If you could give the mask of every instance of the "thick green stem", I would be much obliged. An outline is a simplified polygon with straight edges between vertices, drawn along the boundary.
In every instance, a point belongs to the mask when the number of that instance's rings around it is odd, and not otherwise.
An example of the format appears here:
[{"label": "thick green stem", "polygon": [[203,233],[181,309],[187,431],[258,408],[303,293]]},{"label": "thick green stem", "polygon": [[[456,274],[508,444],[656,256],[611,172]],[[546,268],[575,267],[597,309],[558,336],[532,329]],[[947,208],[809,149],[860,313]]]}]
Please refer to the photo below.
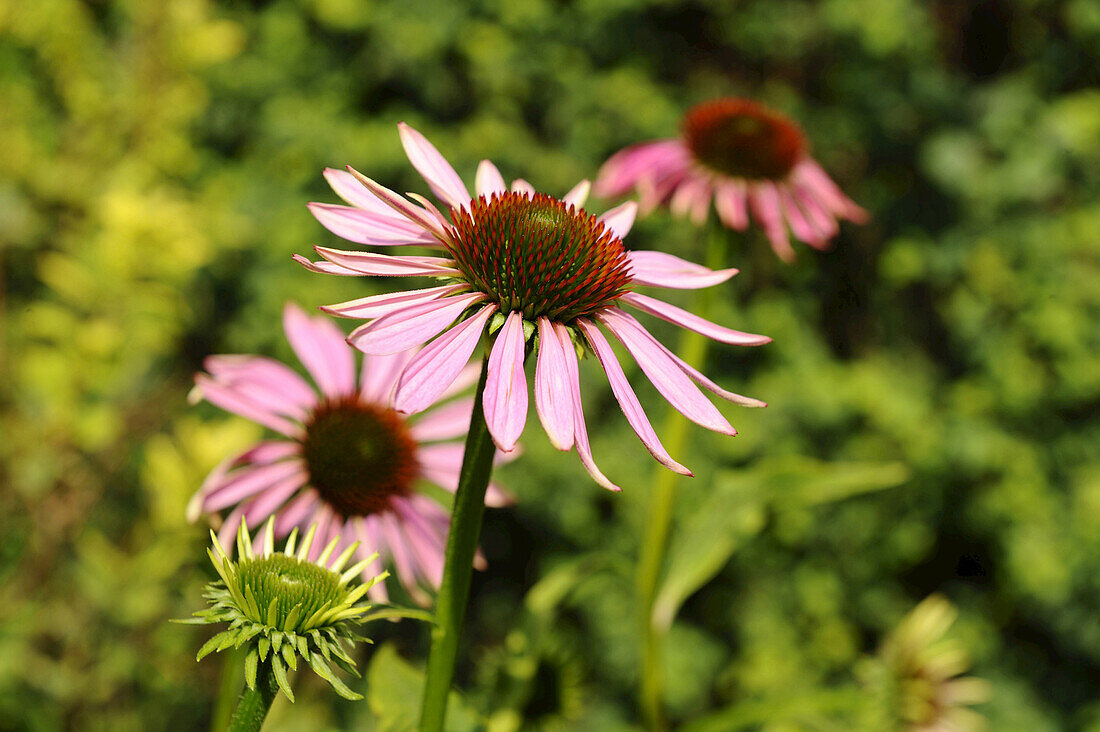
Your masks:
[{"label": "thick green stem", "polygon": [[[641,665],[640,702],[643,719],[647,729],[655,731],[667,729],[668,725],[663,709],[664,679],[663,669],[664,659],[663,648],[665,631],[653,622],[653,611],[667,549],[676,491],[682,477],[664,468],[657,468],[642,539],[637,578],[637,599]],[[685,451],[689,430],[688,420],[670,407],[662,435],[666,448],[671,455],[680,456]],[[708,339],[695,331],[687,330],[682,333],[679,355],[693,367],[702,369],[706,358]],[[717,225],[709,239],[706,261],[711,270],[725,267],[725,232]],[[707,317],[714,303],[714,289],[707,288],[695,291],[690,311],[702,317]]]},{"label": "thick green stem", "polygon": [[487,375],[487,360],[483,365],[478,386],[457,489],[455,494],[450,528],[446,547],[444,571],[436,602],[436,624],[433,628],[421,714],[420,729],[424,732],[439,732],[443,730],[447,703],[454,671],[460,635],[468,597],[474,558],[482,525],[487,487],[490,479],[495,451],[483,414],[482,401]]},{"label": "thick green stem", "polygon": [[238,701],[237,706],[229,723],[229,732],[258,732],[262,726],[273,701],[278,693],[278,687],[270,662],[263,662],[257,667],[256,689],[251,689],[246,685],[243,690]]}]

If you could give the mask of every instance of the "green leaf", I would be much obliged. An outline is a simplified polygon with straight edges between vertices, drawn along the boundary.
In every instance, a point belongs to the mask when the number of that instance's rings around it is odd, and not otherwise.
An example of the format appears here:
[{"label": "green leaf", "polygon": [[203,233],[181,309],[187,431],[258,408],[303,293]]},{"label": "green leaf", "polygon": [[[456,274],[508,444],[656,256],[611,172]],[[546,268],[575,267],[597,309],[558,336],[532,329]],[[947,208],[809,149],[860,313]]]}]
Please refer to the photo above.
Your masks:
[{"label": "green leaf", "polygon": [[[380,732],[402,732],[416,728],[420,717],[421,695],[424,683],[424,671],[413,666],[400,657],[395,648],[389,643],[378,648],[374,654],[367,673],[367,701],[372,713],[376,718]],[[459,695],[452,691],[448,699],[448,732],[464,732],[478,730],[481,726],[476,715]]]},{"label": "green leaf", "polygon": [[217,649],[227,634],[222,632],[209,639],[200,649],[197,654],[196,661],[200,661],[207,655]]}]

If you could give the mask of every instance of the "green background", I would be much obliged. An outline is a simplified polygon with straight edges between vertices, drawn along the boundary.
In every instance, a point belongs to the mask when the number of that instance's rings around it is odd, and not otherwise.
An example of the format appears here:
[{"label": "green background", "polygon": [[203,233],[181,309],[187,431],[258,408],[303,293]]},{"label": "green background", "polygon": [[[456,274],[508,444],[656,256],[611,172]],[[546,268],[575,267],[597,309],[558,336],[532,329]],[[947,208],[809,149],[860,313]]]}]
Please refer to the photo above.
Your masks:
[{"label": "green background", "polygon": [[[1095,1],[719,0],[276,1],[0,0],[0,437],[0,729],[198,729],[212,722],[223,662],[192,657],[210,631],[166,623],[199,608],[201,585],[210,579],[203,528],[184,522],[184,504],[214,463],[261,434],[251,423],[185,402],[192,375],[207,353],[265,353],[291,360],[278,320],[287,299],[308,307],[367,294],[389,283],[307,274],[289,256],[339,241],[311,219],[305,201],[333,201],[320,169],[350,163],[397,190],[428,191],[402,155],[395,124],[406,119],[434,142],[470,184],[479,159],[561,194],[625,144],[674,135],[688,105],[727,93],[757,97],[801,120],[820,162],[873,217],[866,227],[846,226],[827,254],[800,245],[794,266],[779,264],[760,234],[731,235],[732,264],[743,272],[723,288],[717,321],[776,339],[763,349],[712,348],[706,371],[725,386],[769,401],[767,410],[723,409],[741,434],[732,440],[695,429],[686,461],[700,477],[682,486],[664,605],[682,608],[670,631],[668,706],[677,723],[732,709],[751,729],[893,729],[891,708],[858,671],[899,618],[930,592],[944,592],[962,612],[953,631],[996,691],[980,709],[995,730],[1100,729],[1100,160],[1100,6]],[[574,455],[555,452],[532,420],[521,459],[499,473],[519,499],[513,508],[490,511],[482,542],[491,568],[477,577],[454,721],[461,727],[618,730],[636,726],[637,661],[631,587],[645,497],[656,465],[630,432],[597,369],[585,364],[587,410],[597,461],[627,489],[614,496],[591,484]],[[271,729],[399,729],[414,711],[426,630],[408,622],[370,629],[380,644],[364,655],[366,703],[339,701],[320,681],[300,675],[298,705],[277,704]],[[627,243],[702,259],[699,233],[659,212],[637,226]],[[636,378],[640,397],[659,427],[667,405]],[[856,701],[833,710],[813,700],[848,688]],[[655,333],[672,346],[679,334],[655,324]]]}]

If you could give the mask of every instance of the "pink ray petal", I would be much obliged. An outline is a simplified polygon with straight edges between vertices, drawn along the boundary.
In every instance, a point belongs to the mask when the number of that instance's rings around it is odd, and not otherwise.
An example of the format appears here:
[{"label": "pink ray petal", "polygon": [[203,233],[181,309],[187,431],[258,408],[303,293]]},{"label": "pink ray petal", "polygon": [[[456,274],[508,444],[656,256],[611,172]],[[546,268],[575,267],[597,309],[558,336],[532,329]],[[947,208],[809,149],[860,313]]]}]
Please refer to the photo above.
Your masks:
[{"label": "pink ray petal", "polygon": [[770,337],[725,328],[663,301],[634,292],[623,294],[620,299],[638,309],[677,325],[700,333],[714,340],[728,344],[746,346],[759,346],[773,341]]},{"label": "pink ray petal", "polygon": [[667,139],[633,145],[613,155],[600,169],[595,187],[596,194],[605,198],[621,195],[639,183],[643,177],[657,173],[663,175],[671,168],[683,168],[688,160],[688,153],[682,142],[677,139]]},{"label": "pink ray petal", "polygon": [[[362,560],[377,550],[380,558],[371,564],[381,564],[380,560],[386,556],[376,544],[366,526],[365,520],[361,517],[356,517],[351,521],[357,537],[361,543],[357,555],[357,560]],[[388,593],[385,588],[385,581],[373,585],[367,592],[368,596],[372,602],[381,603],[388,602]],[[362,572],[362,578],[365,582],[382,570],[381,566],[376,567],[368,566]]]},{"label": "pink ray petal", "polygon": [[335,513],[327,503],[319,501],[309,523],[316,526],[315,538],[310,547],[307,557],[311,563],[316,561],[330,540],[331,523],[335,517]]},{"label": "pink ray petal", "polygon": [[331,398],[355,393],[355,369],[354,356],[347,346],[344,333],[328,320],[321,317],[311,318],[295,305],[289,303],[284,307],[283,322],[287,338],[299,359],[313,377],[323,393]]},{"label": "pink ray petal", "polygon": [[511,311],[497,336],[489,357],[487,378],[483,401],[485,418],[491,437],[499,449],[507,453],[514,449],[525,425],[528,406],[528,394],[524,370],[525,344],[522,313]]},{"label": "pink ray petal", "polygon": [[481,364],[477,362],[466,364],[452,383],[440,396],[440,401],[445,400],[464,392],[477,384],[480,378],[481,368]]},{"label": "pink ray petal", "polygon": [[415,193],[407,193],[407,196],[423,206],[426,211],[436,219],[443,231],[448,232],[448,236],[452,231],[453,227],[449,221],[437,207],[428,199]]},{"label": "pink ray petal", "polygon": [[398,379],[415,351],[411,349],[392,354],[384,355],[364,354],[360,380],[360,397],[365,403],[388,407],[392,404],[393,393]]},{"label": "pink ray petal", "polygon": [[303,469],[301,476],[292,476],[279,483],[272,485],[250,502],[244,514],[249,526],[260,526],[288,500],[307,483],[308,477]]},{"label": "pink ray petal", "polygon": [[789,242],[787,231],[783,218],[778,191],[774,185],[768,182],[758,182],[753,185],[749,193],[749,204],[755,218],[759,221],[767,236],[775,253],[784,261],[789,263],[794,260],[795,254]]},{"label": "pink ray petal", "polygon": [[637,202],[628,201],[604,213],[598,220],[604,224],[606,228],[610,229],[616,237],[622,239],[628,234],[634,223],[638,208]]},{"label": "pink ray petal", "polygon": [[648,378],[669,403],[689,419],[706,428],[732,436],[736,431],[683,371],[656,346],[657,341],[633,317],[617,308],[609,308],[596,316],[626,347]]},{"label": "pink ray petal", "polygon": [[[690,213],[693,223],[700,226],[705,220],[710,191],[708,182],[704,178],[693,177],[688,179],[676,189],[671,198],[669,204],[670,212],[675,216],[684,216]],[[703,200],[704,204],[702,208],[702,220],[699,220],[699,200]]]},{"label": "pink ray petal", "polygon": [[777,186],[778,191],[785,218],[792,232],[796,238],[816,248],[823,248],[826,239],[819,230],[806,219],[802,210],[795,201],[787,186]]},{"label": "pink ray petal", "polygon": [[216,406],[267,427],[288,437],[295,438],[301,434],[301,429],[298,425],[259,406],[239,394],[234,390],[202,374],[195,376],[196,384],[203,398]]},{"label": "pink ray petal", "polygon": [[478,167],[476,176],[475,185],[478,195],[490,199],[494,193],[499,194],[507,191],[507,187],[503,178],[499,171],[493,163],[487,159],[481,161]]},{"label": "pink ray petal", "polygon": [[422,209],[416,206],[395,192],[381,185],[348,166],[348,171],[376,197],[410,220],[419,224],[426,230],[437,236],[441,241],[447,241],[448,237],[444,230],[440,229],[437,221],[429,214]]},{"label": "pink ray petal", "polygon": [[810,158],[806,158],[798,164],[792,174],[795,180],[803,183],[812,189],[818,198],[822,200],[826,207],[841,217],[860,224],[865,223],[869,218],[869,213],[845,195],[821,166]]},{"label": "pink ray petal", "polygon": [[474,401],[473,397],[460,399],[427,412],[410,428],[412,437],[420,443],[454,439],[464,436],[468,433]]},{"label": "pink ray petal", "polygon": [[512,191],[518,193],[525,193],[529,195],[533,195],[536,193],[534,186],[524,179],[520,178],[513,181],[511,188]]},{"label": "pink ray petal", "polygon": [[582,209],[589,195],[591,188],[591,183],[587,180],[582,180],[561,199],[566,205],[573,206],[578,209]]},{"label": "pink ray petal", "polygon": [[716,210],[720,219],[729,227],[742,232],[748,227],[749,221],[747,206],[747,196],[744,183],[737,181],[730,181],[719,186],[715,192],[714,201]]},{"label": "pink ray petal", "polygon": [[235,540],[247,504],[241,504],[236,507],[226,518],[217,532],[217,536],[218,542],[226,553],[231,556],[234,552],[236,547]]},{"label": "pink ray petal", "polygon": [[203,503],[204,510],[211,512],[220,511],[292,477],[299,481],[299,485],[305,482],[306,478],[303,462],[298,461],[281,461],[243,471],[234,479],[207,495]]},{"label": "pink ray petal", "polygon": [[220,381],[232,383],[242,381],[254,383],[273,393],[279,394],[288,407],[287,416],[294,416],[302,410],[311,408],[317,401],[317,395],[313,388],[293,370],[282,363],[266,357],[242,355],[216,355],[207,357],[203,364],[206,371]]},{"label": "pink ray petal", "polygon": [[567,378],[573,404],[572,409],[574,420],[574,442],[576,450],[584,468],[598,485],[615,492],[621,492],[621,488],[610,481],[600,470],[593,459],[583,414],[579,380],[579,365],[576,353],[566,327],[556,322],[553,326],[563,353],[566,366]]},{"label": "pink ray petal", "polygon": [[[417,453],[422,478],[452,493],[457,490],[465,446],[460,442],[421,446]],[[512,497],[494,482],[490,482],[486,492],[485,503],[491,507],[501,507],[514,503]],[[516,454],[518,450],[511,453],[498,453],[494,458],[494,465],[506,461]]]},{"label": "pink ray petal", "polygon": [[323,311],[338,317],[365,319],[377,318],[408,306],[439,299],[468,289],[467,284],[455,284],[423,289],[380,294],[320,307]]},{"label": "pink ray petal", "polygon": [[307,489],[301,493],[277,513],[275,528],[275,533],[280,537],[289,534],[292,528],[297,526],[304,529],[303,522],[306,515],[314,510],[315,505],[322,500],[315,489]]},{"label": "pink ray petal", "polygon": [[767,406],[766,402],[731,392],[723,389],[699,371],[678,357],[664,345],[657,342],[657,344],[676,364],[686,374],[702,387],[722,398],[738,405],[751,408],[761,408]]},{"label": "pink ray petal", "polygon": [[713,270],[666,253],[646,250],[636,250],[628,252],[634,284],[679,289],[699,289],[719,284],[728,280],[740,271],[735,268]]},{"label": "pink ray petal", "polygon": [[407,543],[400,531],[392,514],[387,512],[371,516],[375,521],[390,550],[398,578],[407,591],[419,605],[427,605],[429,599],[416,582],[422,574],[419,565],[415,560],[408,548]]},{"label": "pink ray petal", "polygon": [[449,276],[457,274],[453,259],[437,257],[389,255],[366,252],[355,252],[316,246],[315,250],[325,259],[344,268],[353,270],[362,274],[381,276]]},{"label": "pink ray petal", "polygon": [[445,329],[468,308],[488,298],[482,293],[476,292],[423,302],[399,309],[355,329],[348,337],[348,342],[363,352],[378,355],[391,354],[421,345]]},{"label": "pink ray petal", "polygon": [[[539,340],[534,391],[537,414],[552,445],[559,450],[566,451],[572,448],[574,440],[573,398],[569,389],[568,370],[562,344],[558,338],[549,319],[542,315],[537,319]],[[573,348],[571,342],[568,347]]]},{"label": "pink ray petal", "polygon": [[595,325],[582,319],[578,319],[577,323],[592,347],[607,376],[613,392],[628,422],[644,445],[654,458],[671,470],[684,475],[693,476],[690,470],[670,457],[660,441],[626,377],[610,345]]},{"label": "pink ray petal", "polygon": [[402,121],[398,126],[401,140],[409,160],[429,185],[435,195],[455,209],[470,205],[471,197],[461,179],[453,168],[431,143],[419,132]]},{"label": "pink ray petal", "polygon": [[261,382],[240,378],[235,379],[218,379],[218,383],[247,401],[266,411],[302,422],[308,417],[308,411],[287,399],[284,393]]},{"label": "pink ray petal", "polygon": [[445,553],[445,534],[438,527],[427,521],[415,504],[403,498],[393,500],[403,520],[406,532],[410,537],[415,536],[420,546],[419,556],[429,581],[433,586],[438,587],[441,582]]},{"label": "pink ray petal", "polygon": [[299,254],[293,254],[292,259],[311,272],[347,276],[364,276],[363,272],[351,269],[325,261],[312,261]]},{"label": "pink ray petal", "polygon": [[407,220],[404,216],[398,213],[389,205],[370,192],[355,176],[345,170],[325,168],[323,174],[336,194],[347,203],[364,210],[384,215],[393,216]]},{"label": "pink ray petal", "polygon": [[791,193],[805,214],[807,220],[820,234],[823,240],[827,241],[839,233],[839,227],[836,220],[818,200],[810,190],[796,184],[791,188]]},{"label": "pink ray petal", "polygon": [[485,306],[473,317],[448,330],[420,351],[407,366],[398,384],[393,405],[397,411],[408,414],[420,412],[435,402],[458,375],[469,360],[477,346],[487,321],[497,309],[496,303]]},{"label": "pink ray petal", "polygon": [[307,206],[316,219],[327,229],[341,238],[362,244],[378,246],[413,245],[428,246],[442,246],[441,242],[421,227],[405,218],[401,218],[391,211],[384,215],[351,207],[311,202]]},{"label": "pink ray petal", "polygon": [[395,524],[399,529],[403,537],[409,553],[413,556],[418,567],[418,573],[426,583],[436,589],[441,582],[443,567],[443,554],[435,548],[428,537],[423,536],[416,526],[405,519],[401,509],[397,509]]},{"label": "pink ray petal", "polygon": [[235,477],[235,471],[231,474],[230,470],[243,464],[247,467],[263,465],[300,454],[300,448],[297,442],[282,440],[262,441],[242,452],[232,454],[221,461],[207,477],[189,501],[186,511],[186,517],[189,522],[195,522],[202,513],[202,502],[207,495]]}]

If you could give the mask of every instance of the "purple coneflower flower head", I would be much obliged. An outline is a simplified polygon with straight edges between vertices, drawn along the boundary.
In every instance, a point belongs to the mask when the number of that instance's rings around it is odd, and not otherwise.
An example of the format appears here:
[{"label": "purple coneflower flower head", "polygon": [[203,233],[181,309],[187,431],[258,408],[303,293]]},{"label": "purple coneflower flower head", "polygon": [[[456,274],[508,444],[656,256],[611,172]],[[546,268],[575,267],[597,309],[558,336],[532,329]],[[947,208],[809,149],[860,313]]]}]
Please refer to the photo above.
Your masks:
[{"label": "purple coneflower flower head", "polygon": [[653,456],[666,467],[689,476],[690,472],[665,452],[603,331],[620,341],[661,394],[686,417],[709,429],[732,435],[735,431],[698,387],[745,406],[763,406],[762,402],[728,392],[668,351],[623,305],[734,345],[760,345],[771,339],[722,327],[636,290],[640,287],[691,289],[712,286],[730,279],[737,269],[714,271],[661,252],[627,250],[622,242],[633,222],[637,206],[631,201],[596,217],[583,208],[590,186],[584,180],[561,199],[535,192],[529,183],[517,179],[509,189],[494,164],[484,160],[478,168],[475,199],[444,157],[421,134],[402,123],[401,138],[411,161],[449,211],[446,216],[425,198],[409,193],[410,201],[357,172],[325,171],[330,184],[352,206],[310,205],[315,215],[330,231],[355,242],[383,246],[403,244],[435,247],[441,256],[402,256],[315,247],[322,261],[297,260],[314,271],[343,275],[420,276],[438,279],[438,285],[367,297],[321,308],[338,316],[369,319],[349,335],[349,342],[368,354],[385,355],[430,342],[409,361],[397,383],[393,405],[399,412],[414,414],[432,405],[469,363],[486,329],[496,334],[488,359],[483,405],[489,431],[498,449],[511,452],[525,426],[529,404],[525,360],[533,352],[535,410],[552,444],[563,451],[575,448],[589,474],[603,487],[619,490],[596,466],[590,448],[580,395],[578,349],[596,354],[629,423]]},{"label": "purple coneflower flower head", "polygon": [[637,190],[643,215],[664,204],[675,216],[685,215],[700,226],[707,218],[712,199],[721,223],[740,232],[748,228],[751,215],[766,234],[779,258],[789,262],[795,257],[788,238],[788,227],[796,238],[822,250],[838,232],[838,218],[860,223],[867,221],[867,212],[848,198],[809,154],[806,136],[793,121],[755,101],[738,98],[725,98],[699,104],[685,115],[681,137],[634,145],[615,154],[602,167],[595,188],[598,195],[611,197]]},{"label": "purple coneflower flower head", "polygon": [[[311,317],[290,303],[284,310],[284,328],[291,346],[316,383],[319,391],[286,365],[267,357],[238,355],[211,356],[205,361],[206,372],[196,376],[197,394],[213,404],[269,428],[281,435],[228,458],[209,475],[187,508],[192,521],[204,512],[231,511],[218,532],[223,546],[229,547],[242,519],[254,526],[273,516],[278,537],[316,524],[315,555],[336,536],[342,536],[340,549],[358,539],[362,555],[374,551],[391,560],[403,585],[419,603],[428,601],[421,584],[437,588],[442,576],[445,541],[449,520],[445,509],[417,487],[422,479],[454,492],[464,449],[458,438],[467,433],[473,397],[455,399],[412,420],[394,410],[392,400],[397,379],[414,352],[400,351],[381,356],[365,355],[357,378],[355,351],[346,344],[344,334],[324,317]],[[468,387],[477,379],[477,369],[468,369],[451,380],[440,398],[447,398]],[[500,506],[506,499],[500,488],[489,486],[488,503]],[[371,597],[378,601],[387,599],[383,583],[371,587]]]}]

